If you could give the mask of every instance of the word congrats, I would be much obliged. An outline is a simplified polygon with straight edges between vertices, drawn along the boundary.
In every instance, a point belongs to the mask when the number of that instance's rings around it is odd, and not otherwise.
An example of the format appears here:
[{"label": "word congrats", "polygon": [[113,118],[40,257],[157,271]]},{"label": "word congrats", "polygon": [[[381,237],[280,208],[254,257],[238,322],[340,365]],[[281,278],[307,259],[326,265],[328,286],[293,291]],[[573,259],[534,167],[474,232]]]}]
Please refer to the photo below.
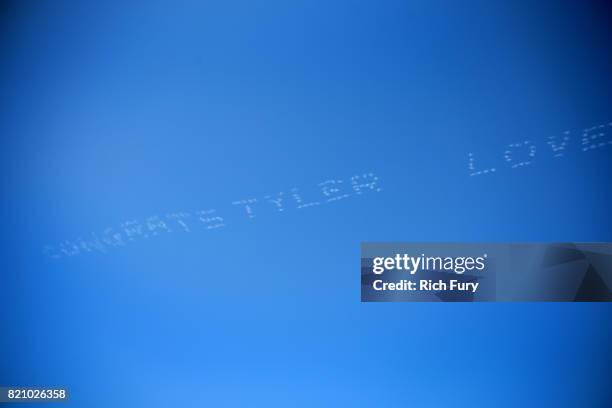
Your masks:
[{"label": "word congrats", "polygon": [[[131,220],[123,222],[117,227],[104,228],[101,233],[92,232],[86,239],[81,237],[71,240],[65,240],[56,245],[44,245],[43,254],[55,259],[93,252],[106,253],[109,248],[122,247],[131,242],[170,233],[174,231],[189,232],[198,226],[206,230],[211,230],[226,227],[227,221],[216,209],[201,209],[203,210],[170,212],[164,215],[153,215],[141,220]],[[366,173],[350,177],[347,181],[339,179],[330,179],[317,184],[315,193],[306,198],[298,188],[293,188],[286,192],[280,192],[274,195],[267,195],[261,198],[247,198],[233,201],[230,205],[239,207],[241,213],[248,219],[253,219],[259,211],[268,210],[274,213],[283,212],[287,209],[303,210],[362,195],[367,192],[380,192],[379,178],[372,173]]]}]

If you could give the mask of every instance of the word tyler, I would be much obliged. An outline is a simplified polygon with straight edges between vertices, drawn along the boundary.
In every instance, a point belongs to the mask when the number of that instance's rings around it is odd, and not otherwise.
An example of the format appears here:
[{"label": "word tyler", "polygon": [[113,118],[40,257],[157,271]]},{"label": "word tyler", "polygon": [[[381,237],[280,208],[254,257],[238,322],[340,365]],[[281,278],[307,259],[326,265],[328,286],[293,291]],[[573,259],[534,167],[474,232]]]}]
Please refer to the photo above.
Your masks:
[{"label": "word tyler", "polygon": [[[154,215],[141,220],[131,220],[123,222],[119,226],[106,228],[100,233],[91,232],[85,239],[80,237],[72,240],[65,240],[55,245],[45,245],[42,252],[49,257],[55,259],[93,252],[105,253],[110,249],[124,246],[129,243],[137,240],[150,238],[178,231],[187,233],[196,228],[207,230],[217,229],[226,227],[226,217],[215,209],[204,209],[204,210],[172,212],[164,215]],[[358,196],[368,192],[380,192],[379,178],[371,172],[352,176],[348,180],[332,179],[321,182],[317,186],[318,194],[307,201],[297,188],[293,188],[286,192],[280,192],[274,195],[268,195],[261,198],[249,198],[233,201],[231,205],[240,207],[240,212],[248,219],[254,219],[257,213],[266,209],[275,213],[284,212],[288,209],[304,210]]]}]

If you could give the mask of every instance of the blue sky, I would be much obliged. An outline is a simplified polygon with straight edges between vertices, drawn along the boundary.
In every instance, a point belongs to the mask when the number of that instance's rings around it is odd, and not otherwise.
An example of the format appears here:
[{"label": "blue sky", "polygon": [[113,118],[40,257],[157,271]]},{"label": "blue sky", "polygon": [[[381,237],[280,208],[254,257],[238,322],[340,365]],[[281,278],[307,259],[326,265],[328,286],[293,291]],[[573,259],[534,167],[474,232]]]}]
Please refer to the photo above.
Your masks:
[{"label": "blue sky", "polygon": [[[595,304],[372,305],[359,303],[359,243],[369,241],[610,241],[612,228],[609,181],[611,147],[584,152],[578,148],[583,128],[612,122],[609,9],[597,2],[462,2],[237,2],[106,1],[102,3],[58,1],[49,4],[13,3],[3,15],[0,116],[2,148],[4,286],[0,290],[1,318],[11,329],[0,337],[0,384],[68,384],[73,392],[73,405],[222,406],[443,406],[595,406],[605,395],[604,379],[609,377],[609,307]],[[224,228],[171,233],[131,243],[104,254],[92,253],[55,260],[43,255],[43,248],[156,215],[214,209],[226,220]],[[379,177],[381,190],[306,209],[257,207],[257,217],[249,220],[234,202],[299,189],[306,197],[321,197],[316,184],[370,172]],[[512,170],[503,159],[507,145],[529,140],[538,147],[533,164]],[[566,156],[555,159],[546,140],[572,131]],[[469,177],[468,153],[482,166],[495,165],[499,170],[492,175]],[[114,391],[99,399],[100,386]]]}]

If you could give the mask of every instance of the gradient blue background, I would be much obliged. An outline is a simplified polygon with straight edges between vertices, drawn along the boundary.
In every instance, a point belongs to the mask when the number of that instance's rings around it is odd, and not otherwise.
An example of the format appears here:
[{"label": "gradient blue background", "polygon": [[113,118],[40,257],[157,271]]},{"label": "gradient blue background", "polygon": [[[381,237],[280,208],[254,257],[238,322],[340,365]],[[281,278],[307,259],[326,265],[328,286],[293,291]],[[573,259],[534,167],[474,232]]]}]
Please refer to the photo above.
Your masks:
[{"label": "gradient blue background", "polygon": [[[439,407],[610,407],[612,316],[609,304],[363,304],[359,300],[359,244],[363,241],[612,241],[612,146],[584,153],[578,147],[580,129],[612,121],[611,6],[603,1],[432,2],[428,1],[59,1],[4,1],[0,10],[0,150],[1,160],[0,385],[67,385],[73,393],[69,406],[82,407],[289,407]],[[41,248],[157,214],[213,208],[226,218],[226,228],[163,235],[102,254],[89,254],[56,260],[44,256]],[[306,210],[263,213],[248,220],[230,202],[296,188],[313,188],[322,181],[371,171],[379,176],[384,190]],[[506,144],[530,139],[539,147],[534,165],[512,170],[502,161]],[[571,129],[574,135],[565,157],[553,159],[545,139]],[[478,166],[497,166],[494,176],[468,177],[467,152],[475,153]]]}]

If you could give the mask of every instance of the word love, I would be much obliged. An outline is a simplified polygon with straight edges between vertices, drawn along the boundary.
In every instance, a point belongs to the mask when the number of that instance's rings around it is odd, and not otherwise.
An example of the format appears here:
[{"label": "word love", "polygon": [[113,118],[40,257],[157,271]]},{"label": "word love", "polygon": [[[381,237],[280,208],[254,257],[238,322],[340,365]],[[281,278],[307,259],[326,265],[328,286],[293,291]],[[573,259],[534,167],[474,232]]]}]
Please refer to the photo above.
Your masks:
[{"label": "word love", "polygon": [[[582,152],[586,152],[605,147],[612,146],[612,122],[584,129],[580,135],[580,141],[579,145],[572,141],[573,136],[571,131],[565,131],[561,136],[549,136],[546,143],[549,146],[547,150],[555,157],[563,157],[567,150],[573,148]],[[532,165],[535,159],[538,151],[538,146],[531,141],[526,140],[507,145],[503,155],[504,163],[512,169]],[[473,153],[468,153],[468,169],[470,177],[495,173],[498,169],[495,167],[490,167],[479,169],[476,165],[475,157]]]}]

